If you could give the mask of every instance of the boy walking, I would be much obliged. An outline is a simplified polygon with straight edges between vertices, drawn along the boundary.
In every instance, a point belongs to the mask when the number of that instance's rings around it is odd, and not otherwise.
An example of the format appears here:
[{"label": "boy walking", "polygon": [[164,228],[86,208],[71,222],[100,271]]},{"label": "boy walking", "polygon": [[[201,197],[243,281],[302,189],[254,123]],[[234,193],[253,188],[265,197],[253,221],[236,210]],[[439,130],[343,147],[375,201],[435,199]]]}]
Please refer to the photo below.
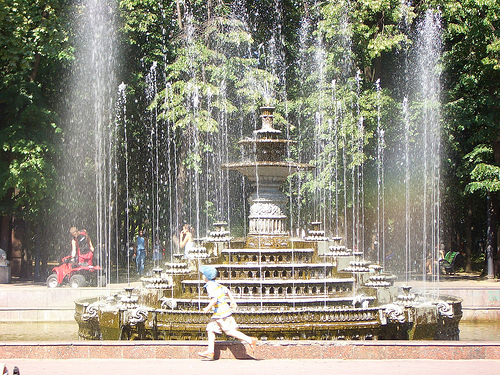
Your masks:
[{"label": "boy walking", "polygon": [[[254,351],[257,342],[257,338],[248,336],[238,330],[238,326],[232,314],[233,310],[237,309],[237,305],[232,294],[228,288],[215,281],[217,274],[216,268],[212,266],[201,266],[200,271],[206,284],[204,286],[210,299],[210,303],[203,309],[204,313],[209,313],[213,308],[213,314],[206,328],[208,336],[208,346],[206,351],[197,353],[202,357],[212,360],[214,359],[215,333],[220,334],[224,331],[228,335],[248,343]],[[227,301],[228,297],[230,301],[229,305]]]}]

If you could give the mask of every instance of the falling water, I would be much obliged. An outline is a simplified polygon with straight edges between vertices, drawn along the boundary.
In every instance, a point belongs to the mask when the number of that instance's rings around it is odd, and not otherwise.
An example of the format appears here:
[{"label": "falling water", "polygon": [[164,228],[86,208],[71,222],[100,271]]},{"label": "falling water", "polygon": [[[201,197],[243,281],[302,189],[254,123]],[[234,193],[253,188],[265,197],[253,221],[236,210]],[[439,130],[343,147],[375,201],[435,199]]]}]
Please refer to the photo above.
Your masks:
[{"label": "falling water", "polygon": [[[327,97],[326,92],[327,88],[326,85],[326,53],[321,33],[318,33],[315,39],[314,71],[316,72],[317,108],[316,107],[314,133],[315,147],[313,160],[318,161],[315,170],[315,179],[319,181],[325,177],[323,175],[327,167],[327,163],[331,161],[326,159],[325,149],[326,143],[329,138],[328,129],[325,129],[324,119],[325,115],[326,105],[325,101]],[[319,184],[314,193],[314,205],[313,218],[326,224],[326,209],[327,203],[325,199],[326,187],[321,188]]]},{"label": "falling water", "polygon": [[362,212],[363,206],[363,164],[358,160],[363,154],[364,129],[363,118],[361,115],[359,101],[360,101],[362,78],[360,70],[356,75],[356,95],[357,99],[355,105],[356,109],[357,129],[352,132],[352,144],[353,144],[351,173],[352,185],[352,228],[353,248],[356,251],[362,251],[364,248],[362,238],[364,237],[362,233],[364,212]]},{"label": "falling water", "polygon": [[340,237],[339,218],[339,214],[340,212],[339,207],[340,203],[339,198],[339,177],[338,173],[339,163],[339,126],[340,110],[341,102],[337,98],[336,81],[332,79],[332,102],[334,106],[333,132],[334,142],[334,153],[333,157],[335,161],[334,164],[334,175],[333,182],[335,185],[333,188],[335,191],[334,205],[335,209],[335,226],[334,237]]},{"label": "falling water", "polygon": [[[160,188],[161,190],[160,181],[164,178],[160,172],[160,160],[159,153],[162,148],[160,130],[158,118],[158,107],[155,106],[149,115],[149,139],[147,143],[149,152],[149,163],[145,168],[145,172],[151,174],[151,182],[150,191],[152,204],[149,208],[148,216],[151,216],[151,237],[153,249],[158,248],[160,239]],[[154,61],[145,78],[146,82],[146,98],[147,102],[152,102],[158,93],[157,74],[157,63]]]},{"label": "falling water", "polygon": [[404,141],[404,153],[405,157],[404,164],[405,174],[404,178],[405,184],[405,282],[409,281],[411,262],[410,253],[411,255],[411,225],[410,202],[410,188],[411,184],[410,163],[410,121],[408,105],[408,98],[405,97],[402,104],[404,128],[404,132],[405,136]]},{"label": "falling water", "polygon": [[384,165],[385,134],[385,131],[382,126],[381,117],[381,92],[380,79],[376,80],[377,102],[377,223],[376,238],[375,238],[377,250],[377,262],[380,264],[381,259],[385,259],[385,188]]},{"label": "falling water", "polygon": [[[422,259],[427,259],[430,253],[433,264],[439,259],[438,248],[440,244],[440,124],[440,82],[439,61],[442,51],[441,28],[441,18],[437,12],[429,10],[418,28],[419,36],[418,48],[420,80],[420,93],[423,107],[421,117],[422,126],[423,160],[423,201],[422,252]],[[423,273],[424,279],[426,270],[423,263]],[[440,272],[434,272],[438,276]]]},{"label": "falling water", "polygon": [[274,0],[274,18],[273,16],[274,23],[272,27],[272,36],[270,45],[273,47],[270,51],[270,55],[272,60],[271,68],[271,72],[278,80],[274,98],[281,102],[286,103],[287,96],[286,89],[286,78],[285,45],[283,31],[284,20],[282,0]]},{"label": "falling water", "polygon": [[[360,164],[359,156],[363,151],[364,143],[364,125],[356,103],[352,103],[343,95],[343,91],[350,88],[349,81],[352,77],[351,22],[349,18],[350,1],[342,1],[337,10],[339,21],[334,30],[323,30],[320,14],[314,14],[315,7],[303,20],[299,40],[299,66],[301,97],[306,98],[297,110],[297,126],[300,130],[298,134],[306,134],[307,139],[299,139],[299,157],[304,158],[315,165],[314,175],[315,183],[307,186],[311,195],[308,208],[303,215],[298,215],[297,226],[308,215],[310,221],[321,221],[327,235],[342,236],[347,247],[364,248],[364,185],[363,168]],[[326,32],[338,48],[331,52],[325,44]],[[301,201],[297,201],[296,211],[302,211]],[[335,66],[329,66],[327,59],[335,61]],[[360,73],[357,90],[358,94],[361,83]],[[360,120],[355,124],[350,119],[354,117]],[[312,33],[311,28],[316,28]]]},{"label": "falling water", "polygon": [[[342,0],[342,11],[340,19],[338,34],[338,43],[341,47],[342,52],[340,57],[340,72],[342,80],[340,83],[345,84],[353,72],[352,45],[352,41],[351,37],[352,31],[352,25],[350,20],[351,6],[350,0]],[[342,123],[342,141],[343,145],[342,150],[343,189],[343,193],[344,237],[344,244],[349,248],[349,238],[351,241],[351,248],[354,248],[354,236],[350,239],[348,227],[348,161],[347,157],[348,149],[348,140],[347,136],[348,132],[348,125],[345,119]],[[342,106],[343,112],[348,110]],[[351,220],[355,220],[353,216]]]},{"label": "falling water", "polygon": [[[301,22],[301,26],[299,36],[299,59],[297,63],[299,67],[301,96],[306,96],[306,81],[308,74],[309,63],[308,56],[311,23],[310,17],[304,17]],[[303,185],[303,174],[299,173],[298,175],[296,188],[297,196],[295,204],[293,204],[292,194],[290,194],[290,224],[293,232],[294,228],[296,234],[300,236],[300,229],[304,227],[302,220],[302,198],[301,194]],[[305,125],[301,116],[298,116],[296,122],[298,137],[299,135],[297,154],[298,152],[299,161],[302,162],[305,155],[302,138],[300,138],[304,132],[302,130]],[[299,105],[298,112],[302,114],[302,104]],[[292,185],[290,185],[290,191],[293,191]],[[290,184],[293,182],[290,179]]]},{"label": "falling water", "polygon": [[65,193],[64,200],[67,212],[73,215],[67,219],[67,231],[71,225],[87,229],[96,249],[94,257],[95,262],[104,269],[109,268],[111,250],[115,248],[116,242],[111,240],[116,228],[116,134],[114,119],[114,103],[118,84],[116,78],[117,56],[115,20],[116,16],[115,1],[97,0],[87,0],[79,3],[76,14],[77,22],[75,49],[75,66],[68,96],[68,109],[66,117],[65,151],[66,175],[63,179]]},{"label": "falling water", "polygon": [[163,119],[162,123],[166,129],[166,145],[165,149],[168,156],[166,163],[167,163],[166,183],[167,187],[165,194],[168,196],[163,203],[168,202],[168,212],[167,216],[168,222],[168,232],[170,235],[165,247],[170,250],[167,255],[171,264],[174,260],[174,253],[179,253],[178,243],[172,243],[171,238],[177,231],[180,226],[179,215],[177,215],[175,201],[176,203],[178,195],[177,193],[178,189],[177,178],[176,178],[178,169],[177,164],[177,155],[174,136],[172,129],[174,121],[167,113],[171,113],[170,103],[172,102],[172,89],[171,84],[167,82],[164,89],[165,95],[163,106]]},{"label": "falling water", "polygon": [[[125,218],[126,242],[125,247],[127,263],[127,282],[130,283],[130,256],[131,254],[129,250],[130,246],[130,240],[129,236],[130,232],[129,201],[129,183],[128,152],[127,116],[127,110],[126,106],[127,102],[126,91],[126,84],[120,83],[118,90],[118,98],[116,106],[116,126],[123,129],[124,147],[125,175],[125,199],[126,203],[125,210]],[[116,282],[119,283],[119,267],[116,267]],[[120,252],[116,251],[116,264],[119,264],[118,253]],[[120,247],[117,243],[117,249]],[[118,235],[117,240],[118,242]]]}]

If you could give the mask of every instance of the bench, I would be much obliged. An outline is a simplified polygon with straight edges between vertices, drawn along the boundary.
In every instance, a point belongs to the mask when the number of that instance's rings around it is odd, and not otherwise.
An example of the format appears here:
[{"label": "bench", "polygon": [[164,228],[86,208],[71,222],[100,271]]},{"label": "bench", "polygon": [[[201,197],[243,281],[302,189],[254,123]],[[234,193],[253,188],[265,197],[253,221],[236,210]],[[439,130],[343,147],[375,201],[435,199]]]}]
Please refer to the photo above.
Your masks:
[{"label": "bench", "polygon": [[444,259],[440,259],[439,263],[440,265],[440,269],[446,273],[447,274],[454,274],[455,272],[455,266],[458,258],[460,254],[459,252],[453,252],[449,251],[445,256]]}]

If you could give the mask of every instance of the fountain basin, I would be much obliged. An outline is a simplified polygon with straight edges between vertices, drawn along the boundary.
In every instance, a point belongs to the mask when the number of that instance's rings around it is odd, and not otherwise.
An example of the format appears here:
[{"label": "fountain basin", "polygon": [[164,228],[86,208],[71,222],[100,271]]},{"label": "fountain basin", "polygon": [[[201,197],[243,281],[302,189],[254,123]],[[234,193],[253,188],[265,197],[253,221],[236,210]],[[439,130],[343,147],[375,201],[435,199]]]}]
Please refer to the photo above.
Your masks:
[{"label": "fountain basin", "polygon": [[275,181],[280,184],[284,181],[285,178],[294,173],[301,171],[306,171],[312,168],[309,164],[290,162],[264,161],[254,161],[250,160],[246,162],[236,163],[229,163],[222,165],[222,169],[235,170],[248,177],[251,182],[256,182],[257,179],[263,179],[267,181]]},{"label": "fountain basin", "polygon": [[[458,340],[461,314],[461,300],[453,297],[446,297],[440,302],[448,308],[444,315],[437,303],[418,306],[394,308],[394,306],[385,306],[364,308],[327,306],[319,307],[310,307],[298,300],[293,302],[297,307],[288,307],[285,300],[277,301],[273,308],[263,309],[256,305],[253,309],[243,299],[239,303],[249,309],[238,310],[236,317],[241,330],[262,340],[397,340],[435,339],[440,340]],[[100,302],[96,299],[84,299],[76,302],[75,318],[78,322],[80,338],[90,340],[206,340],[206,326],[210,317],[199,310],[209,301],[193,300],[177,301],[179,310],[146,307],[142,306],[131,309],[103,309],[90,318],[85,318],[89,306]]]}]

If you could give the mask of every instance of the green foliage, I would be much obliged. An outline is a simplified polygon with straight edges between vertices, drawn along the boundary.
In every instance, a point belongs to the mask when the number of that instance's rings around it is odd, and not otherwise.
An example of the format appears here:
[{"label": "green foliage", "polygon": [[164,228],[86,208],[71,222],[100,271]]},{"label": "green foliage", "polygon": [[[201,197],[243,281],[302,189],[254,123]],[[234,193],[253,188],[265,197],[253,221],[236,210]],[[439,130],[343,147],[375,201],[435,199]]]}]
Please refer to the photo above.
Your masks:
[{"label": "green foliage", "polygon": [[20,74],[33,74],[38,56],[50,59],[62,59],[72,56],[66,48],[67,32],[61,22],[62,2],[57,0],[35,1],[23,0],[19,1],[5,0],[0,3],[0,42],[3,47],[0,51],[0,61],[2,68],[2,76],[8,79],[12,79]]},{"label": "green foliage", "polygon": [[[3,199],[2,212],[5,214],[17,212],[17,215],[35,218],[37,213],[43,206],[45,201],[53,197],[55,172],[53,161],[54,152],[56,151],[53,138],[58,132],[54,114],[35,98],[39,95],[33,83],[28,83],[26,89],[35,91],[35,95],[17,94],[17,98],[20,108],[12,122],[3,125],[0,133],[3,161],[1,169],[2,181],[0,188],[0,195]],[[10,89],[3,93],[13,93]]]},{"label": "green foliage", "polygon": [[[444,16],[447,23],[446,36],[448,47],[444,57],[447,64],[446,68],[449,75],[450,88],[449,93],[450,100],[448,106],[450,117],[454,123],[453,128],[466,135],[465,139],[469,145],[466,153],[476,145],[493,139],[498,135],[499,129],[498,119],[500,114],[498,103],[499,95],[500,71],[498,67],[498,59],[500,55],[498,47],[500,21],[499,20],[500,6],[495,1],[469,0],[464,2],[449,1],[445,2]],[[461,145],[455,145],[459,149],[463,147],[462,139],[457,138]]]},{"label": "green foliage", "polygon": [[500,31],[500,6],[497,1],[467,0],[462,2],[444,1],[443,15],[447,25],[445,32],[447,47],[444,57],[446,71],[448,75],[448,94],[449,100],[446,106],[448,121],[448,140],[456,158],[456,176],[465,193],[482,192],[493,192],[498,190],[498,167],[493,162],[491,143],[500,135],[500,112],[499,101],[500,73],[498,62],[500,55],[499,43]]},{"label": "green foliage", "polygon": [[478,191],[485,193],[497,192],[500,191],[500,167],[493,165],[482,163],[480,163],[472,170],[471,175],[472,182],[467,185],[466,190],[471,193]]},{"label": "green foliage", "polygon": [[138,74],[140,71],[140,66],[136,65],[141,63],[148,66],[155,62],[161,62],[171,54],[170,41],[176,29],[175,22],[175,2],[162,0],[119,0],[119,6],[122,24],[120,30],[123,37],[122,41],[131,59],[126,59],[127,64],[132,64],[133,74]]},{"label": "green foliage", "polygon": [[[362,167],[371,156],[365,148],[369,147],[380,116],[382,124],[390,124],[393,115],[390,111],[394,106],[390,90],[382,90],[378,94],[373,83],[381,73],[377,67],[384,54],[394,53],[401,49],[405,43],[409,43],[408,38],[399,27],[404,16],[410,23],[415,15],[399,1],[367,1],[349,2],[345,1],[333,2],[323,2],[317,9],[316,18],[311,20],[312,24],[318,23],[317,31],[306,40],[296,65],[300,88],[290,107],[301,126],[297,134],[301,147],[300,153],[306,157],[310,164],[318,167],[316,171],[312,171],[307,181],[302,185],[303,193],[313,195],[319,189],[327,191],[342,191],[348,187],[342,186],[342,180],[332,182],[336,170],[347,169],[349,176],[354,169]],[[339,159],[342,154],[345,160]]]},{"label": "green foliage", "polygon": [[41,212],[51,209],[47,202],[54,198],[54,183],[55,173],[54,160],[57,150],[56,144],[60,131],[56,124],[57,116],[47,103],[55,100],[49,93],[53,93],[59,83],[52,77],[45,76],[50,70],[50,66],[72,58],[71,49],[67,47],[68,32],[64,25],[64,10],[63,1],[13,1],[5,0],[0,3],[0,43],[5,47],[0,50],[0,137],[1,156],[0,173],[2,177],[0,186],[1,214],[15,214],[19,217],[36,219]]},{"label": "green foliage", "polygon": [[[401,49],[405,43],[409,43],[408,35],[405,35],[399,27],[404,19],[410,25],[415,17],[412,9],[399,0],[364,0],[355,2],[341,1],[333,1],[325,2],[321,11],[323,18],[319,23],[320,29],[324,34],[326,40],[337,42],[331,45],[330,67],[335,67],[335,61],[341,61],[350,58],[354,58],[359,70],[374,69],[374,61],[380,58],[383,54],[392,53]],[[349,57],[349,50],[344,47],[352,48],[353,55]],[[372,73],[370,79],[376,80],[376,73]]]},{"label": "green foliage", "polygon": [[[258,61],[250,53],[253,40],[244,23],[229,12],[228,7],[219,6],[212,18],[207,20],[189,17],[181,34],[176,37],[175,60],[166,66],[166,79],[169,84],[158,96],[149,109],[161,107],[158,119],[170,122],[173,129],[181,132],[181,139],[193,133],[218,133],[218,119],[222,116],[230,118],[232,114],[245,115],[256,108],[251,103],[261,102],[264,90],[260,85],[272,85],[277,80],[267,72],[258,68]],[[189,168],[199,170],[201,158],[192,156],[184,162]]]},{"label": "green foliage", "polygon": [[500,191],[500,167],[491,163],[493,155],[493,150],[491,146],[483,145],[478,145],[473,151],[466,155],[465,154],[464,161],[470,171],[470,176],[471,182],[466,185],[465,190],[466,193],[474,193],[478,192],[484,194]]}]

